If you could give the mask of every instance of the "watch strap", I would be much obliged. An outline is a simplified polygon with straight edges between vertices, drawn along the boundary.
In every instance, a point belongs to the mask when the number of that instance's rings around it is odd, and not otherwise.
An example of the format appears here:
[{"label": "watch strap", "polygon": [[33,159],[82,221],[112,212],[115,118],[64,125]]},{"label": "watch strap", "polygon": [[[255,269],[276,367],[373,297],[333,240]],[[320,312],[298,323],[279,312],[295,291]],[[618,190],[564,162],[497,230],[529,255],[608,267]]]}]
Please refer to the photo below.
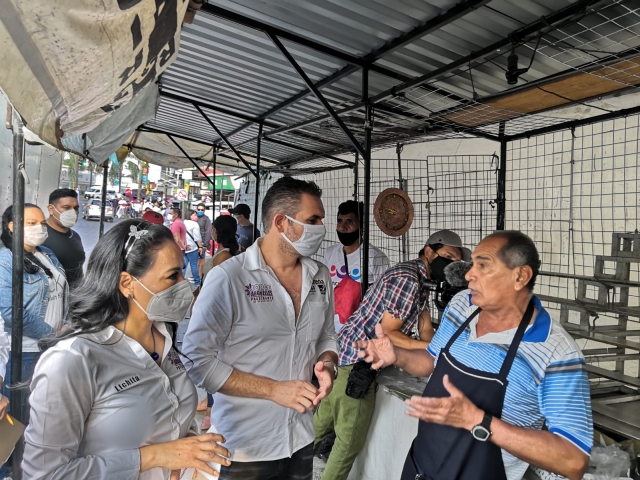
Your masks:
[{"label": "watch strap", "polygon": [[482,426],[491,433],[492,433],[490,428],[492,420],[493,420],[493,416],[485,412],[483,419],[480,425]]}]

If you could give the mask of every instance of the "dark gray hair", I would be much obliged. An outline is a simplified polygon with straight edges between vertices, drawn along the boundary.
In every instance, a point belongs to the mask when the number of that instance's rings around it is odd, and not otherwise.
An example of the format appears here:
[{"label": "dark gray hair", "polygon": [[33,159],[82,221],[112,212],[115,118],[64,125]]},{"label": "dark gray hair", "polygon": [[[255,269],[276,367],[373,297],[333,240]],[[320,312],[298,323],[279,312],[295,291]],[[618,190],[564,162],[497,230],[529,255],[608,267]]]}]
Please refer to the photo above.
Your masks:
[{"label": "dark gray hair", "polygon": [[541,261],[536,246],[530,237],[520,231],[514,230],[508,230],[506,231],[496,231],[488,237],[496,237],[505,239],[506,243],[498,252],[498,256],[503,263],[510,269],[525,266],[529,266],[532,270],[532,277],[526,287],[532,292],[541,266]]},{"label": "dark gray hair", "polygon": [[277,180],[268,190],[265,195],[262,205],[262,222],[265,233],[269,231],[274,217],[277,213],[281,213],[293,217],[297,214],[300,209],[300,201],[301,195],[305,193],[320,198],[322,194],[322,190],[315,182],[302,180],[287,176]]}]

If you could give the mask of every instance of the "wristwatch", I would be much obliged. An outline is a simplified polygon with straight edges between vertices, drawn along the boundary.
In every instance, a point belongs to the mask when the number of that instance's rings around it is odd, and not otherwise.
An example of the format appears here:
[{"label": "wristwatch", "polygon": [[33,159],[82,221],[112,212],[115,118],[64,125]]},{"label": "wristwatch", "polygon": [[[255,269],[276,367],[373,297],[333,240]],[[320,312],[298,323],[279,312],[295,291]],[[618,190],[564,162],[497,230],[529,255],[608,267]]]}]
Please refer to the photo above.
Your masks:
[{"label": "wristwatch", "polygon": [[337,366],[334,362],[330,360],[325,360],[327,361],[323,361],[323,364],[331,364],[333,368],[334,372],[334,380],[338,378],[338,370]]},{"label": "wristwatch", "polygon": [[493,417],[486,412],[481,423],[473,427],[471,431],[472,436],[477,440],[484,442],[488,441],[492,433],[490,430],[490,428]]}]

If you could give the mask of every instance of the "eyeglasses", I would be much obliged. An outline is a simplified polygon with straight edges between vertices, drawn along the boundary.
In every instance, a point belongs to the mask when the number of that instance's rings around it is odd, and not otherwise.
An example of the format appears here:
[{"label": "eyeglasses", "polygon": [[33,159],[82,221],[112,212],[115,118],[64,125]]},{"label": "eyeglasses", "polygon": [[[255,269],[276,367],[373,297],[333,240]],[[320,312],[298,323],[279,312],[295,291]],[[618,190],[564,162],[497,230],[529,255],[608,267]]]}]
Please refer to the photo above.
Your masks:
[{"label": "eyeglasses", "polygon": [[198,209],[197,211],[202,212],[206,211],[203,209]]}]

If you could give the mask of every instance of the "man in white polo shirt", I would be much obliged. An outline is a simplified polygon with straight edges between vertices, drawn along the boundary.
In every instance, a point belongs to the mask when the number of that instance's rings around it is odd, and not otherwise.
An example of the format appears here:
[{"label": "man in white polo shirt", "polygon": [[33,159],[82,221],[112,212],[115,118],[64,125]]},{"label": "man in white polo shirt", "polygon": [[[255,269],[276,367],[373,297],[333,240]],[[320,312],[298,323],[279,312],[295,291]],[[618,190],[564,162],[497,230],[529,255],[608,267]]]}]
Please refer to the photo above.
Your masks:
[{"label": "man in white polo shirt", "polygon": [[[226,438],[226,446],[232,454],[232,465],[221,469],[220,480],[311,480],[314,436],[313,408],[330,393],[337,370],[337,347],[333,322],[334,302],[328,268],[308,257],[316,253],[324,237],[324,209],[320,198],[322,190],[314,183],[283,176],[268,190],[262,205],[262,220],[266,234],[244,252],[211,270],[195,305],[182,348],[188,373],[194,382],[214,395],[215,406],[211,415],[211,426]],[[314,371],[318,378],[319,388],[312,386],[311,381]]]}]

